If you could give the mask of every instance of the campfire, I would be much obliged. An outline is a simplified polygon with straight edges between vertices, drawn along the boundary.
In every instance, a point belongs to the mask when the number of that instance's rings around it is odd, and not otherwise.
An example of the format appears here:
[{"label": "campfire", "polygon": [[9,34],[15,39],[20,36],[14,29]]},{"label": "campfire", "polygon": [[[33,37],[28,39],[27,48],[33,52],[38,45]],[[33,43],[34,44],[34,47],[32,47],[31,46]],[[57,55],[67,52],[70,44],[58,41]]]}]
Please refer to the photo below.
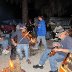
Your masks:
[{"label": "campfire", "polygon": [[2,71],[0,71],[1,72],[25,72],[25,70],[21,69],[19,61],[15,60],[10,60],[9,63],[9,67],[4,68]]}]

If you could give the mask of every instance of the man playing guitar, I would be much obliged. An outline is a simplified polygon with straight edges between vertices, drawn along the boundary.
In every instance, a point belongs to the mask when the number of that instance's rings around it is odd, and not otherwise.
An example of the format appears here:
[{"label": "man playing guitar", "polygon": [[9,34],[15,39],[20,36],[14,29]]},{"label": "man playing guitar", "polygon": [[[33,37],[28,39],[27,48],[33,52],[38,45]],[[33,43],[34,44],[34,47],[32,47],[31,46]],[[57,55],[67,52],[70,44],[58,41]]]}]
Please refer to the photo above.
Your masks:
[{"label": "man playing guitar", "polygon": [[[61,42],[56,44],[54,42],[53,47],[60,47],[60,48],[54,48],[53,50],[55,51],[55,54],[53,56],[50,57],[48,54],[52,51],[50,49],[46,49],[40,59],[39,64],[33,66],[33,68],[41,68],[42,69],[44,64],[44,65],[46,60],[49,59],[49,62],[50,62],[51,71],[48,72],[58,72],[57,62],[60,62],[63,61],[67,54],[70,52],[72,52],[72,37],[70,37],[70,32],[71,32],[71,34],[72,34],[72,29],[65,31],[61,29],[61,30],[59,30],[59,33],[56,36],[61,39]],[[71,36],[72,36],[72,35]]]}]

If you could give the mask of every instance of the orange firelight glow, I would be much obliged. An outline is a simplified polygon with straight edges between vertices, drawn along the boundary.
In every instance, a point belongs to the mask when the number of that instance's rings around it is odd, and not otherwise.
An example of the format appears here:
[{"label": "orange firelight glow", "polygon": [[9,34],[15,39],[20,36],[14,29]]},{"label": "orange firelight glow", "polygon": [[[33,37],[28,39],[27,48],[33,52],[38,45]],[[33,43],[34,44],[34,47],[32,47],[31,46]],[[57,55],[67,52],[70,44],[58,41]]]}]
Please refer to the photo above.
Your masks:
[{"label": "orange firelight glow", "polygon": [[10,65],[10,68],[14,69],[12,68],[14,68],[14,64],[12,60],[9,61]]}]

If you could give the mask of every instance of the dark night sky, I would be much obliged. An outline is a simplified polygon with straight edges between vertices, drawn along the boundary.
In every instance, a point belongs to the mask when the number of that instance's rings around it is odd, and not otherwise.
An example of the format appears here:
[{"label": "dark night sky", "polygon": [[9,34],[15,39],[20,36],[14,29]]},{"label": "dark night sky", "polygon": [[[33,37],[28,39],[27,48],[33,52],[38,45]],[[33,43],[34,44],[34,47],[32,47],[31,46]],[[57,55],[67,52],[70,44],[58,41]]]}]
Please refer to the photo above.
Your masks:
[{"label": "dark night sky", "polygon": [[0,4],[0,18],[19,18],[21,15],[21,9],[19,5],[20,4],[16,5],[15,3],[11,4],[9,3],[11,2],[3,2],[1,3]]},{"label": "dark night sky", "polygon": [[[22,13],[21,11],[21,7],[19,3],[18,4],[14,3],[12,4],[9,2],[5,2],[5,0],[4,1],[3,3],[3,0],[0,0],[0,19],[3,18],[21,18],[21,13]],[[28,4],[29,17],[33,17],[32,18],[40,14],[40,9],[46,5],[50,6],[49,5],[49,2],[50,0],[29,0],[30,2]],[[61,1],[63,6],[66,11],[63,15],[66,16],[70,16],[72,13],[72,0],[59,0]],[[54,0],[51,0],[52,1]],[[57,0],[55,0],[55,1],[56,1]]]}]

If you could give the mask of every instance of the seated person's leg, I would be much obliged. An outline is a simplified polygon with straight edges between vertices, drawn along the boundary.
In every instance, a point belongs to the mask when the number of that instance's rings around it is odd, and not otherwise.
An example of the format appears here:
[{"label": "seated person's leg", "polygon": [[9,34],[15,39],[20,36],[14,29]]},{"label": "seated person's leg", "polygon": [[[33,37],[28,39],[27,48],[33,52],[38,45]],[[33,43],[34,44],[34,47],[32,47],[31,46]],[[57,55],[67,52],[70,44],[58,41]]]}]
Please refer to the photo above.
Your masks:
[{"label": "seated person's leg", "polygon": [[48,59],[48,52],[49,54],[51,50],[50,49],[46,49],[43,53],[41,57],[40,58],[39,64],[42,65],[44,65],[46,60]]},{"label": "seated person's leg", "polygon": [[9,44],[8,46],[8,40],[5,40],[2,42],[3,50],[8,48]]},{"label": "seated person's leg", "polygon": [[8,40],[4,40],[2,43],[3,51],[2,53],[7,54],[10,52],[7,50],[9,45],[8,44]]},{"label": "seated person's leg", "polygon": [[46,49],[43,53],[41,57],[40,58],[39,64],[35,65],[33,65],[33,68],[38,68],[42,69],[44,64],[45,64],[45,62],[48,58],[48,52],[49,54],[51,50],[50,49]]},{"label": "seated person's leg", "polygon": [[54,56],[50,57],[49,58],[50,65],[51,69],[51,71],[55,71],[58,70],[57,62],[61,62],[64,58],[65,57],[61,55],[60,56],[57,52]]}]

